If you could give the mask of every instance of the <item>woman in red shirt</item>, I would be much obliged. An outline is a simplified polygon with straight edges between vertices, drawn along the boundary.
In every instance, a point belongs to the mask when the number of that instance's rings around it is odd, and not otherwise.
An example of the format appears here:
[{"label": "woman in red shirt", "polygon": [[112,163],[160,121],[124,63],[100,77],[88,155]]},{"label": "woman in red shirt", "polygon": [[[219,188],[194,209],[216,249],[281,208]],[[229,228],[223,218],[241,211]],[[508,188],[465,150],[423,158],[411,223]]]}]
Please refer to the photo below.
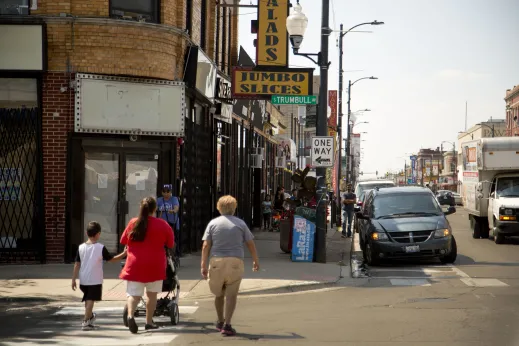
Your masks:
[{"label": "woman in red shirt", "polygon": [[172,250],[174,243],[174,232],[165,220],[154,217],[157,207],[156,200],[152,197],[146,197],[141,202],[139,217],[130,220],[121,238],[120,243],[127,246],[127,257],[125,265],[119,277],[127,282],[128,308],[128,325],[131,333],[138,333],[138,328],[133,315],[146,287],[146,321],[145,330],[159,328],[153,322],[152,318],[157,304],[157,294],[162,291],[162,283],[166,278],[166,267],[167,263],[164,246]]}]

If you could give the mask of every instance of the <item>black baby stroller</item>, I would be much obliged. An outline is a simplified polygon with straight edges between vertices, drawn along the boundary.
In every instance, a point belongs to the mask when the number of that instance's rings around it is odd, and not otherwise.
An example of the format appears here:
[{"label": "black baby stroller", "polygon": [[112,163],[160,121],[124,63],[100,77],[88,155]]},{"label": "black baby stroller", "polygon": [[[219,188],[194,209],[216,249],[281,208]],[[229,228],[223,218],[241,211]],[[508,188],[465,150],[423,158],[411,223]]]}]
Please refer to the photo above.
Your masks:
[{"label": "black baby stroller", "polygon": [[[179,309],[178,304],[179,300],[180,286],[177,274],[177,263],[179,262],[174,259],[174,250],[170,251],[166,250],[167,263],[166,270],[166,278],[163,282],[162,288],[162,292],[167,292],[167,296],[158,299],[156,308],[153,316],[170,316],[171,324],[176,326],[179,322]],[[146,304],[144,298],[142,298],[137,307],[134,316],[137,317],[146,315]],[[126,303],[123,313],[123,321],[125,326],[128,327],[128,307]],[[124,268],[125,261],[121,262],[121,263]]]}]

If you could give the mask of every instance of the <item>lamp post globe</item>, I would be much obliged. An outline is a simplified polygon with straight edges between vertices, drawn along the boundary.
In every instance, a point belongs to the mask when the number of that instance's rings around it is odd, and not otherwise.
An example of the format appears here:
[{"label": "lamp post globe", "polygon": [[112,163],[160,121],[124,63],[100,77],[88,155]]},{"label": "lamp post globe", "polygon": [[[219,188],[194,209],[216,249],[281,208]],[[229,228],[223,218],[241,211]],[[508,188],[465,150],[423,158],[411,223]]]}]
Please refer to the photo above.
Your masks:
[{"label": "lamp post globe", "polygon": [[308,23],[308,19],[302,11],[302,6],[298,2],[294,7],[292,13],[287,17],[286,24],[287,30],[289,34],[291,43],[295,52],[297,52],[303,40],[303,37],[307,28]]}]

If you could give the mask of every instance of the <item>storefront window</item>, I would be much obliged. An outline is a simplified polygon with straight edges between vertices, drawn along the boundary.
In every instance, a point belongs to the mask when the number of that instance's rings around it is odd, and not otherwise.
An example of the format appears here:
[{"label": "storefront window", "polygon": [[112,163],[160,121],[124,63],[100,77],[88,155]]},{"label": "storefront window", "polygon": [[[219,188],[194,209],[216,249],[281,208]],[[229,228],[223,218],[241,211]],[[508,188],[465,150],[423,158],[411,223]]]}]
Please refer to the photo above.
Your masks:
[{"label": "storefront window", "polygon": [[0,1],[0,15],[28,15],[29,13],[29,0],[4,0]]},{"label": "storefront window", "polygon": [[32,79],[0,79],[0,248],[20,248],[35,244],[30,242],[33,237],[33,225],[37,222],[35,212],[38,203],[37,188],[39,161],[37,144],[39,115],[37,93],[37,81]]}]

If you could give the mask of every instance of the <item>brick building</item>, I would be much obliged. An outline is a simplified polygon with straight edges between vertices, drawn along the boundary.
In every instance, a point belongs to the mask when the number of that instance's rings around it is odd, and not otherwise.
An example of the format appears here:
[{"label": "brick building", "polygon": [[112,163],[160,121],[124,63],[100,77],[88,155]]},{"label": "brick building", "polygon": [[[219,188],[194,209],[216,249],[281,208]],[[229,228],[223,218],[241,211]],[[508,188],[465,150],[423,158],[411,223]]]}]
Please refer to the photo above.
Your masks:
[{"label": "brick building", "polygon": [[231,116],[222,114],[232,103],[224,91],[238,54],[237,9],[224,6],[227,1],[192,0],[151,0],[141,7],[123,0],[7,0],[0,4],[0,166],[0,262],[61,262],[70,260],[84,237],[84,224],[93,219],[100,221],[103,228],[102,240],[111,251],[116,251],[121,230],[135,211],[142,196],[159,194],[161,184],[171,183],[182,201],[182,223],[189,231],[182,235],[182,246],[189,251],[199,247],[201,230],[214,213],[214,198],[207,199],[216,178],[214,165],[216,129],[223,120],[230,128],[234,126]]},{"label": "brick building", "polygon": [[507,134],[510,136],[519,136],[519,85],[515,85],[514,88],[507,90],[505,98],[506,106],[506,118]]}]

